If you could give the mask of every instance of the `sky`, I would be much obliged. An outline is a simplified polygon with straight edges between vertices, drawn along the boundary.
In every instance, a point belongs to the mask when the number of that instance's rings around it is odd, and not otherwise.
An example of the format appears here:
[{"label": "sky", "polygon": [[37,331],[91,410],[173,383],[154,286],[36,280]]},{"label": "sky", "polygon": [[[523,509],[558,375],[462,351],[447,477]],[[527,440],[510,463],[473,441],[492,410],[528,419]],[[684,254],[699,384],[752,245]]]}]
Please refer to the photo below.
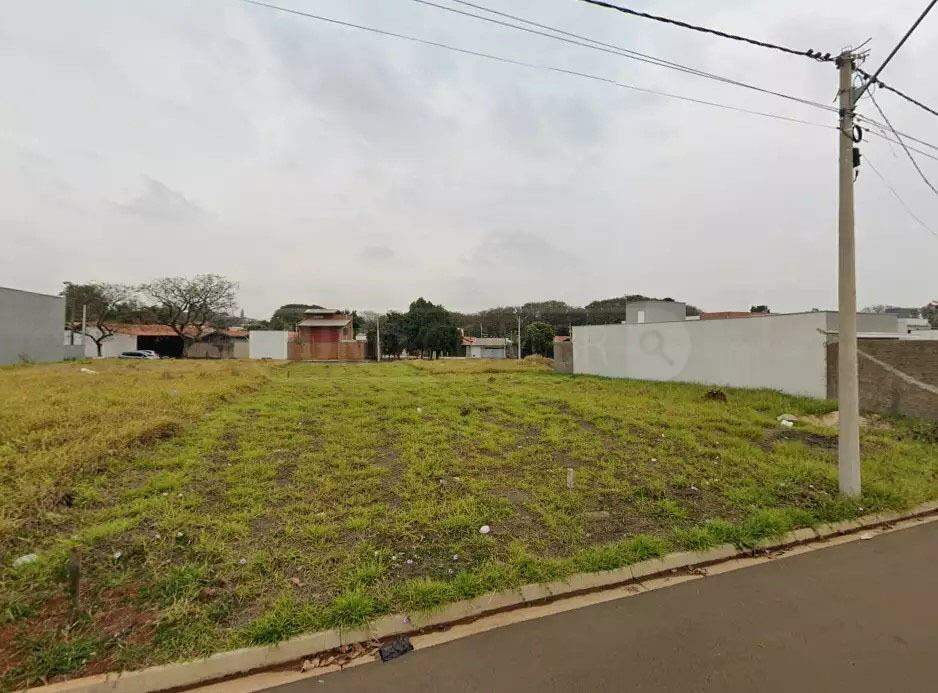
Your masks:
[{"label": "sky", "polygon": [[[461,312],[555,298],[575,305],[629,293],[674,297],[715,312],[768,304],[776,313],[837,306],[837,131],[675,100],[564,74],[518,66],[346,28],[233,0],[35,0],[6,7],[0,33],[0,286],[57,294],[64,281],[139,283],[158,277],[216,272],[238,282],[240,305],[249,316],[265,318],[280,304],[298,302],[368,310],[404,309],[418,295]],[[825,110],[476,20],[405,0],[273,0],[286,7],[527,62],[585,72],[633,85],[829,125],[837,118]],[[858,302],[920,306],[938,297],[938,201],[897,146],[868,136],[862,151],[930,232],[917,223],[867,164],[861,167],[856,189]],[[834,66],[685,30],[568,0],[475,0],[479,4],[713,73],[832,105],[838,84]],[[759,3],[629,0],[629,6],[797,48],[835,53],[870,38],[866,69],[873,71],[923,9],[924,0]],[[881,77],[930,105],[938,104],[938,12],[926,19]],[[883,91],[876,98],[895,128],[938,143],[938,119]],[[938,185],[938,161],[920,158],[921,169]],[[867,98],[858,110],[880,120]]]}]

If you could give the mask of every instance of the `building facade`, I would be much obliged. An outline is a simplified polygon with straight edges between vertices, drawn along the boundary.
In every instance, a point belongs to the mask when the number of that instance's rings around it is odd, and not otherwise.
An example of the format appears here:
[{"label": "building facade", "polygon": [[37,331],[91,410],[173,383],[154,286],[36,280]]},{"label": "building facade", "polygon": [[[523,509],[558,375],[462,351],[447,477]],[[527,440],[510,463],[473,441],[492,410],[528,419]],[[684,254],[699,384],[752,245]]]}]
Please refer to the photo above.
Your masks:
[{"label": "building facade", "polygon": [[[573,369],[575,373],[659,381],[675,381],[749,388],[768,388],[792,394],[823,398],[827,396],[827,344],[837,339],[838,315],[834,312],[812,312],[796,314],[775,314],[745,319],[690,320],[573,327]],[[893,314],[858,314],[858,330],[861,337],[897,340],[908,336],[899,331],[898,319]]]},{"label": "building facade", "polygon": [[470,358],[503,359],[507,358],[508,338],[503,338],[463,337],[462,344],[465,348],[465,357]]},{"label": "building facade", "polygon": [[[85,340],[85,356],[89,358],[115,358],[128,351],[151,350],[165,358],[249,358],[248,331],[238,328],[228,328],[222,329],[206,328],[201,339],[186,347],[185,342],[170,326],[159,324],[110,324],[106,327],[111,334],[100,342],[100,355],[95,340],[101,333],[97,327],[89,326],[87,329],[89,337]],[[186,334],[194,334],[194,330],[187,330]]]},{"label": "building facade", "polygon": [[292,360],[360,361],[365,359],[365,343],[355,339],[352,316],[337,309],[317,308],[304,311],[304,320],[298,323],[295,335],[288,343],[288,358]]},{"label": "building facade", "polygon": [[658,300],[649,300],[645,301],[631,301],[626,304],[626,323],[635,324],[684,321],[686,317],[686,304],[681,302]]}]

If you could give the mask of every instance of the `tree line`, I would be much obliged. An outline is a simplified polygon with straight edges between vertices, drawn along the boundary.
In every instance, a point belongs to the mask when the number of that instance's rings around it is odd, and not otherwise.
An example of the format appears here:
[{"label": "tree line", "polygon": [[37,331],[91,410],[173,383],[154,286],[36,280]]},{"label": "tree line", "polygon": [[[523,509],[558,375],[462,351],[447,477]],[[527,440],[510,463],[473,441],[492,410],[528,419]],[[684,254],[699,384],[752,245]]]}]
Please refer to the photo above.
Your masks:
[{"label": "tree line", "polygon": [[866,307],[863,310],[864,312],[892,314],[898,315],[902,317],[926,319],[932,329],[938,329],[938,299],[920,308],[905,308],[884,304],[879,304]]},{"label": "tree line", "polygon": [[[405,351],[418,356],[453,355],[461,352],[461,336],[509,337],[516,346],[520,321],[522,353],[552,355],[554,335],[569,336],[572,326],[592,324],[616,324],[626,320],[626,304],[647,300],[674,301],[670,298],[656,299],[638,294],[593,301],[580,308],[558,300],[525,303],[521,306],[502,306],[471,313],[450,311],[421,297],[412,302],[406,312],[390,311],[384,314],[349,310],[356,334],[365,333],[371,344],[376,344],[380,325],[382,356],[398,357]],[[93,340],[100,356],[103,343],[116,333],[116,327],[122,323],[155,323],[169,326],[188,347],[216,329],[242,323],[249,329],[294,330],[308,309],[323,307],[315,304],[289,303],[276,309],[269,320],[247,320],[230,314],[236,305],[237,283],[217,274],[202,274],[192,277],[165,277],[137,285],[102,283],[67,283],[62,294],[66,299],[68,327],[76,331],[81,324],[82,307],[86,312],[89,338]],[[938,329],[938,300],[914,311],[916,315],[928,319],[933,328]],[[874,312],[893,312],[899,309],[884,304],[865,309]],[[687,316],[701,315],[700,309],[687,303]],[[752,312],[770,313],[767,305],[753,305]]]},{"label": "tree line", "polygon": [[[503,336],[517,333],[517,322],[520,313],[523,325],[535,322],[545,323],[551,326],[557,335],[569,336],[571,328],[579,325],[616,324],[626,320],[626,304],[638,301],[653,300],[675,301],[671,298],[657,299],[639,294],[627,294],[620,297],[596,300],[582,307],[570,305],[563,301],[553,300],[526,303],[521,306],[501,306],[470,313],[456,313],[457,324],[468,334],[475,336]],[[688,304],[686,312],[688,316],[700,315],[701,311],[696,306]]]}]

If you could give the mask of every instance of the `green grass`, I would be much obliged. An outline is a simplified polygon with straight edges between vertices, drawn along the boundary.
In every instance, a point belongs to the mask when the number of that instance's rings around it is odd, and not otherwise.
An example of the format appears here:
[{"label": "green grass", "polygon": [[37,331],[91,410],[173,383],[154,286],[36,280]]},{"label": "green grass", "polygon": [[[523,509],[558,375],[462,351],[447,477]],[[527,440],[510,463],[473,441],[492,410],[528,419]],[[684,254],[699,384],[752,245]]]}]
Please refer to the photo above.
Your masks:
[{"label": "green grass", "polygon": [[[607,570],[679,549],[699,549],[725,542],[747,545],[801,526],[906,506],[938,496],[938,446],[933,425],[898,419],[864,432],[864,496],[856,502],[838,497],[833,431],[800,426],[780,437],[777,414],[827,414],[834,404],[764,391],[728,391],[728,403],[705,400],[706,387],[558,375],[534,363],[439,361],[359,365],[158,362],[145,364],[93,363],[97,376],[79,374],[77,364],[0,369],[0,610],[0,687],[10,688],[57,677],[173,661],[235,647],[275,642],[312,629],[355,626],[387,612],[428,608],[495,590],[586,571]],[[70,619],[65,590],[68,554],[78,550],[82,563],[81,612]],[[14,557],[36,552],[39,560],[14,570]],[[567,467],[575,469],[574,490],[566,489]]]}]

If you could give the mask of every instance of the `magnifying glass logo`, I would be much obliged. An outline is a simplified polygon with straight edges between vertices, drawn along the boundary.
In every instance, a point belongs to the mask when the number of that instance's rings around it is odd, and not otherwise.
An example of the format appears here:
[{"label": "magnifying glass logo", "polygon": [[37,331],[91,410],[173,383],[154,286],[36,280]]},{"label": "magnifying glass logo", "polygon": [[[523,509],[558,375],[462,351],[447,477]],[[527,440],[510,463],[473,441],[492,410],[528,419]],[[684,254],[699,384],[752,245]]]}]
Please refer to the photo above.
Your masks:
[{"label": "magnifying glass logo", "polygon": [[652,330],[641,335],[639,341],[639,345],[642,351],[646,354],[660,357],[670,366],[674,366],[675,362],[664,352],[664,339],[661,333],[656,330]]}]

